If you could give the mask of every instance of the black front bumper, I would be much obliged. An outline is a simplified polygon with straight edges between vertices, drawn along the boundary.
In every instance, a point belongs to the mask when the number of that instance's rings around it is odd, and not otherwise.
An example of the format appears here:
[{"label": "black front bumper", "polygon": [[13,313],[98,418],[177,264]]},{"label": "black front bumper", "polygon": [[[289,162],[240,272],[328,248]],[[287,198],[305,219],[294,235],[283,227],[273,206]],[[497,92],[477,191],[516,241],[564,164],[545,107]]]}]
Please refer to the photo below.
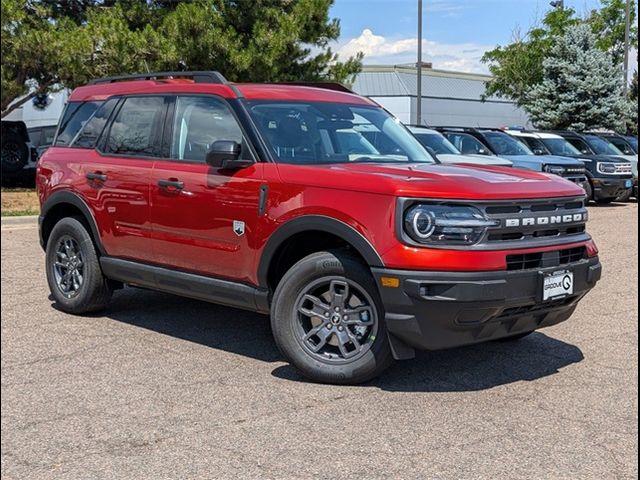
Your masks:
[{"label": "black front bumper", "polygon": [[593,178],[592,180],[594,195],[594,199],[616,198],[625,194],[628,189],[631,188],[625,185],[632,179],[631,175],[627,178]]},{"label": "black front bumper", "polygon": [[[477,343],[512,336],[556,324],[568,319],[574,311],[579,300],[594,287],[601,276],[601,265],[598,258],[594,257],[565,265],[531,270],[460,273],[411,271],[376,268],[372,270],[379,288],[386,313],[385,318],[394,355],[397,359],[412,358],[415,349],[426,350],[435,350]],[[574,294],[568,297],[542,303],[543,274],[559,270],[571,270],[574,274]],[[399,278],[400,282],[397,288],[382,286],[381,277]]]}]

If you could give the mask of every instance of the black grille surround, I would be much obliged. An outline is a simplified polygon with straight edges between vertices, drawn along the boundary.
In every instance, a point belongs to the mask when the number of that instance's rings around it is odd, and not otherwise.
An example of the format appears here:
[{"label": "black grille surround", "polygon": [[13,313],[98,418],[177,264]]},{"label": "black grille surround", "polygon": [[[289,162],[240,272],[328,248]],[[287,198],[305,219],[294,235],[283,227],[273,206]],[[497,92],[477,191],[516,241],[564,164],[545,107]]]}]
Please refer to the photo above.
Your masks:
[{"label": "black grille surround", "polygon": [[571,264],[587,258],[587,251],[585,246],[578,247],[560,250],[522,254],[506,255],[507,271],[525,270],[555,267]]},{"label": "black grille surround", "polygon": [[[563,245],[588,241],[592,238],[586,231],[586,223],[588,219],[588,212],[586,206],[586,196],[573,197],[495,201],[459,200],[399,198],[396,213],[396,226],[400,239],[405,243],[416,247],[456,250],[491,250],[522,249]],[[408,209],[417,204],[444,205],[462,205],[474,207],[481,211],[485,217],[496,222],[496,225],[488,228],[484,236],[475,245],[427,245],[416,242],[404,231],[403,220]]]}]

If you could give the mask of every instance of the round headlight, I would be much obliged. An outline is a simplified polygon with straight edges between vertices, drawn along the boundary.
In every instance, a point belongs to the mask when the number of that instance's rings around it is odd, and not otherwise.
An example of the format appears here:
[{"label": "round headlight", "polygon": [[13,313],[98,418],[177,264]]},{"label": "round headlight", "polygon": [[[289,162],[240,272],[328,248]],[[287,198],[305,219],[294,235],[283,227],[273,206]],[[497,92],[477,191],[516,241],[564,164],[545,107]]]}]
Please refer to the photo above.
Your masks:
[{"label": "round headlight", "polygon": [[415,209],[411,215],[411,221],[413,228],[414,233],[419,237],[423,239],[429,238],[433,233],[435,229],[435,224],[433,215],[431,212],[427,212],[421,209]]}]

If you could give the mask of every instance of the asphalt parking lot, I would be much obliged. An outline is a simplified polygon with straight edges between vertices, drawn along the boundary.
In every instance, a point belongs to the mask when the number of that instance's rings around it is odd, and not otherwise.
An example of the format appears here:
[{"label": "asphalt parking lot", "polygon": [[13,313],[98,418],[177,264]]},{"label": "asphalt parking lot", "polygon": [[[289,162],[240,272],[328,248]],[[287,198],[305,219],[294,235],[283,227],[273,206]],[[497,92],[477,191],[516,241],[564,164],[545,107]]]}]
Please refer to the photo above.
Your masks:
[{"label": "asphalt parking lot", "polygon": [[281,357],[271,339],[267,317],[149,291],[128,289],[116,293],[109,311],[90,317],[77,317],[57,312],[49,298],[35,226],[2,226],[2,427],[2,479],[68,479],[297,478],[637,478],[638,364],[638,209],[635,203],[590,208],[590,230],[600,247],[605,272],[600,285],[585,299],[572,319],[512,344],[494,343],[442,352],[423,352],[414,360],[397,364],[380,379],[362,387],[339,387],[306,383]]}]

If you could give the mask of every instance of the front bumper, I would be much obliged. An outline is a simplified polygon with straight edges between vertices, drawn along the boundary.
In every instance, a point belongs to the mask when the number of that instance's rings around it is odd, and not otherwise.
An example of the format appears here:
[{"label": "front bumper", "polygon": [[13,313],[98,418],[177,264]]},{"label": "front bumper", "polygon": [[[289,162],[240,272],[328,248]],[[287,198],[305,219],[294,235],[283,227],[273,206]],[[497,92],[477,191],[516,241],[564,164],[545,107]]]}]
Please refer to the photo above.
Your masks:
[{"label": "front bumper", "polygon": [[[601,276],[601,265],[597,256],[557,267],[512,271],[468,272],[431,272],[396,270],[372,268],[385,309],[385,319],[394,355],[397,359],[412,358],[415,349],[426,350],[436,350],[483,342],[511,336],[556,324],[568,319],[574,311],[579,300],[594,287]],[[574,294],[569,297],[542,303],[543,274],[566,269],[574,272]],[[383,286],[382,277],[398,278],[398,287]]]},{"label": "front bumper", "polygon": [[633,180],[629,177],[627,178],[594,178],[592,179],[594,195],[594,199],[616,198],[624,194],[629,188],[626,183]]}]

